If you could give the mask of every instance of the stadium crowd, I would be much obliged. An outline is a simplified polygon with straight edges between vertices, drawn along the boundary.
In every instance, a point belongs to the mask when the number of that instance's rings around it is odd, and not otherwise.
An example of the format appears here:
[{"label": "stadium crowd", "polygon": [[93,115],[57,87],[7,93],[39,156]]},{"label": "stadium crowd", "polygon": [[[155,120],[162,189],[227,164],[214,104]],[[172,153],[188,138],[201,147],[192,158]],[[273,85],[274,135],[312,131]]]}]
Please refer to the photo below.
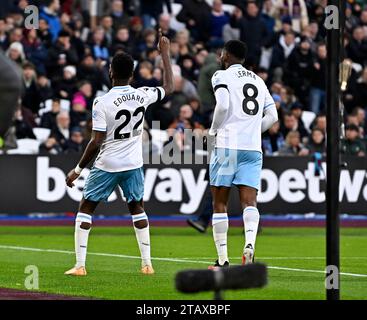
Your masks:
[{"label": "stadium crowd", "polygon": [[[215,101],[210,78],[220,67],[218,57],[225,40],[240,39],[246,42],[249,54],[244,65],[264,79],[276,103],[280,121],[263,136],[263,150],[266,155],[311,155],[317,152],[325,154],[326,117],[325,112],[325,83],[327,48],[325,44],[324,11],[327,0],[241,0],[223,1],[185,0],[181,1],[159,0],[98,0],[95,10],[90,10],[88,0],[2,0],[0,11],[0,48],[17,66],[22,74],[24,90],[14,115],[12,127],[0,142],[5,153],[21,147],[18,141],[33,139],[39,142],[37,152],[48,154],[81,152],[91,135],[91,110],[94,97],[108,91],[110,84],[108,69],[110,59],[117,51],[129,52],[137,62],[132,86],[159,86],[162,79],[161,63],[156,45],[158,27],[171,41],[171,53],[173,65],[175,90],[173,95],[150,107],[146,114],[144,141],[151,141],[153,121],[160,121],[160,129],[166,132],[165,141],[174,141],[182,151],[185,147],[185,129],[194,129],[200,136],[210,125]],[[353,70],[347,90],[343,96],[345,108],[345,137],[342,142],[342,153],[365,157],[367,146],[367,0],[349,0],[346,9],[346,28],[344,38],[345,56],[353,61]],[[39,29],[24,28],[25,7],[33,4],[40,8]],[[43,128],[47,135],[40,139],[38,128]],[[172,9],[181,4],[177,13]]]}]

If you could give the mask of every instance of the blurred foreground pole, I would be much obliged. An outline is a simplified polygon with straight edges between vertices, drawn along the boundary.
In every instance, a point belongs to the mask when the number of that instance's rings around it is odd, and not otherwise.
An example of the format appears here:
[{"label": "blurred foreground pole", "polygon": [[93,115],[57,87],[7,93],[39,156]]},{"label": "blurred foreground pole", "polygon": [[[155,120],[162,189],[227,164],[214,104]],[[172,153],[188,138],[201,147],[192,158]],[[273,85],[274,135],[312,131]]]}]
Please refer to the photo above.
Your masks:
[{"label": "blurred foreground pole", "polygon": [[7,57],[0,51],[0,137],[2,137],[7,131],[11,124],[11,120],[14,114],[15,109],[19,98],[20,98],[22,85],[21,76],[17,66]]},{"label": "blurred foreground pole", "polygon": [[328,0],[326,20],[328,16],[333,17],[333,25],[327,25],[328,20],[324,22],[327,29],[327,51],[328,55],[327,66],[326,102],[327,110],[327,176],[326,205],[327,209],[326,226],[326,260],[327,264],[326,285],[326,290],[327,300],[339,300],[340,296],[339,289],[340,285],[339,276],[339,223],[339,191],[340,169],[340,135],[339,106],[340,96],[339,73],[339,66],[341,55],[341,32],[340,27],[342,23],[341,19],[342,13],[342,0]]}]

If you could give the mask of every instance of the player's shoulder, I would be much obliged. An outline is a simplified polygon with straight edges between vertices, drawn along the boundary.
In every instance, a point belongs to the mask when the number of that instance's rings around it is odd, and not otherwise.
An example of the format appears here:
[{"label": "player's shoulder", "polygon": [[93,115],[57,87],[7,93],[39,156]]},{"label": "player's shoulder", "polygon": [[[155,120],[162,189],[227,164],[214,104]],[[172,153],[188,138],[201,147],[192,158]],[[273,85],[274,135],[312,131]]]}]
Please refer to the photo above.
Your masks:
[{"label": "player's shoulder", "polygon": [[103,108],[104,105],[105,95],[101,96],[99,96],[94,98],[93,103],[93,108]]},{"label": "player's shoulder", "polygon": [[137,88],[135,90],[140,93],[142,94],[149,95],[153,93],[157,93],[158,89],[159,91],[158,87],[152,87],[145,86]]},{"label": "player's shoulder", "polygon": [[217,70],[213,75],[211,81],[214,88],[217,86],[222,85],[226,85],[227,83],[226,71],[224,70]]},{"label": "player's shoulder", "polygon": [[225,78],[226,74],[226,70],[218,70],[213,74],[212,79],[212,80],[214,79],[218,79]]}]

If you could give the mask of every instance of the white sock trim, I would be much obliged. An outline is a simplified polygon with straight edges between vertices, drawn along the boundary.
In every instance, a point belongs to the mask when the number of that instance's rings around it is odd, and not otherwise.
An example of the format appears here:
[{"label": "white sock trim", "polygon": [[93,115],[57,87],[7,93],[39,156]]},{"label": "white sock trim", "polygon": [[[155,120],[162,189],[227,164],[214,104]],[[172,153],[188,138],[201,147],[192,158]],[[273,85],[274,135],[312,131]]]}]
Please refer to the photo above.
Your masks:
[{"label": "white sock trim", "polygon": [[214,225],[221,222],[226,221],[228,221],[228,217],[227,213],[214,213],[212,216],[212,225]]},{"label": "white sock trim", "polygon": [[148,218],[145,212],[142,213],[134,215],[132,215],[132,221],[135,222],[143,220],[148,220]]},{"label": "white sock trim", "polygon": [[247,206],[243,211],[244,215],[246,211],[250,211],[253,210],[258,212],[258,211],[257,207],[251,206]]},{"label": "white sock trim", "polygon": [[78,222],[86,222],[92,224],[92,216],[88,214],[80,212],[78,212],[76,216],[76,217],[75,221]]}]

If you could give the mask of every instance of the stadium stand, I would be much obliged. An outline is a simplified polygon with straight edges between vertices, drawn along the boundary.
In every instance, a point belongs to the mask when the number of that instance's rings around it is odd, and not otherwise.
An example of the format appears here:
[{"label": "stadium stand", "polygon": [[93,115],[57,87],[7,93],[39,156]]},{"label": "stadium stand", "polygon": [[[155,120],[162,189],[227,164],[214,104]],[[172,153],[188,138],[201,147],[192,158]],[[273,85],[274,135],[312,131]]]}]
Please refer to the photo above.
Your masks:
[{"label": "stadium stand", "polygon": [[[325,153],[325,64],[326,60],[325,31],[323,24],[325,0],[312,0],[204,1],[189,0],[177,1],[160,1],[98,0],[95,8],[89,8],[84,1],[59,0],[2,0],[0,23],[0,49],[17,64],[23,75],[23,92],[21,101],[14,114],[12,127],[0,140],[3,154],[35,154],[39,152],[49,154],[69,153],[71,149],[81,152],[90,135],[91,108],[94,97],[107,92],[110,87],[108,68],[110,58],[118,51],[128,52],[134,57],[136,64],[133,86],[156,86],[161,83],[162,75],[159,53],[156,47],[158,27],[172,40],[171,53],[175,77],[175,91],[173,95],[152,106],[146,115],[147,142],[144,146],[160,152],[167,141],[174,141],[183,151],[184,129],[196,129],[204,132],[209,127],[215,103],[210,81],[214,72],[220,68],[217,57],[226,40],[238,38],[246,42],[249,49],[246,66],[264,79],[270,89],[278,108],[280,122],[264,134],[264,151],[266,155],[310,155],[315,152]],[[343,97],[346,110],[345,120],[348,128],[341,152],[357,156],[366,156],[367,60],[367,2],[363,0],[349,0],[346,9],[347,25],[344,44],[346,57],[353,61],[353,69],[348,88]],[[40,8],[39,30],[24,28],[24,8],[32,3]],[[81,134],[83,142],[77,148],[72,138]],[[152,128],[153,122],[159,120],[162,133]]]}]

